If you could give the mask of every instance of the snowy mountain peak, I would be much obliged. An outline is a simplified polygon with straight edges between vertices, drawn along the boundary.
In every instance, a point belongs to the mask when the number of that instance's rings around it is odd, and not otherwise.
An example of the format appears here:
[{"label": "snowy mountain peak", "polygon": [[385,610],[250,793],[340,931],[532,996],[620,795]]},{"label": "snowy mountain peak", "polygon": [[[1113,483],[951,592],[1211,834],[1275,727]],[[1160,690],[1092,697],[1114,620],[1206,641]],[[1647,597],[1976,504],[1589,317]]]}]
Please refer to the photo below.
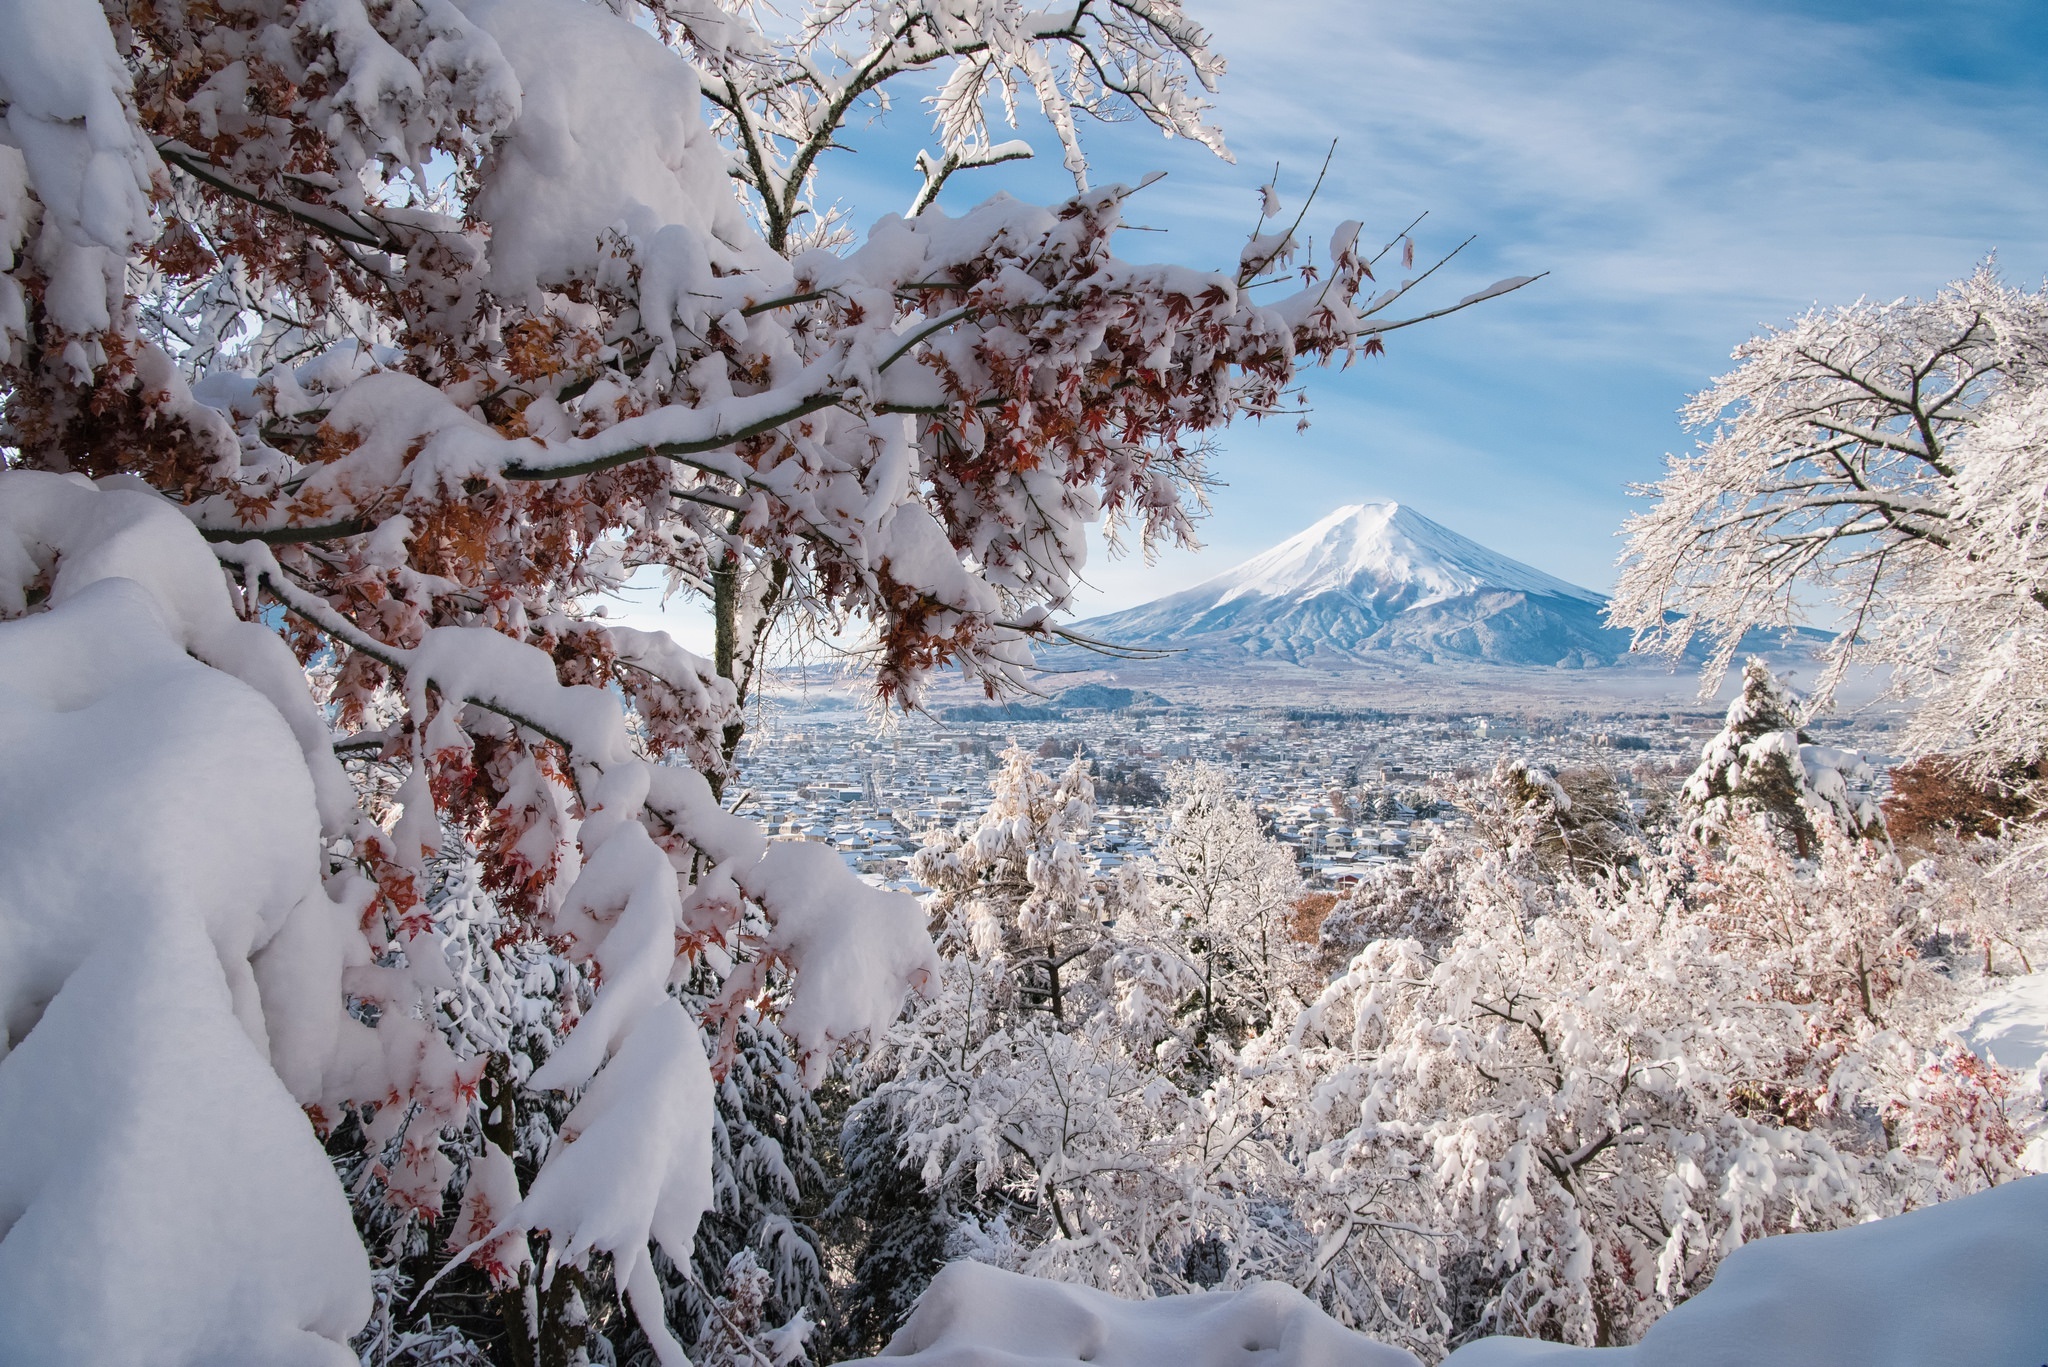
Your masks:
[{"label": "snowy mountain peak", "polygon": [[1524,592],[1602,603],[1601,596],[1508,558],[1446,528],[1406,506],[1392,501],[1350,505],[1336,510],[1292,538],[1175,598],[1202,598],[1217,606],[1245,597],[1300,598],[1335,592],[1373,598],[1402,597],[1405,607],[1418,607],[1488,589]]},{"label": "snowy mountain peak", "polygon": [[1480,660],[1500,664],[1584,667],[1609,664],[1627,652],[1628,636],[1604,625],[1604,597],[1495,552],[1394,501],[1340,507],[1294,537],[1190,589],[1080,626],[1105,640],[1174,647],[1187,659],[1253,658],[1326,664],[1393,656],[1425,661]]}]

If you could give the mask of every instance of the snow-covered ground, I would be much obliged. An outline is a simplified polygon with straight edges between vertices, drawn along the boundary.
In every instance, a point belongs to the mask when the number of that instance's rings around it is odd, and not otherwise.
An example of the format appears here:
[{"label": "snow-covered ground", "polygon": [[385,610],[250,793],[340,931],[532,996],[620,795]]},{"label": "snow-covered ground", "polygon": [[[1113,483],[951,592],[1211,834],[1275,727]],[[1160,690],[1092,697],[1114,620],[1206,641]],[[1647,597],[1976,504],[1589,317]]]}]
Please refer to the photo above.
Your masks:
[{"label": "snow-covered ground", "polygon": [[1097,1367],[1416,1367],[1413,1356],[1345,1329],[1294,1288],[1270,1281],[1243,1290],[1126,1301],[1099,1290],[1022,1275],[971,1261],[956,1261],[940,1271],[882,1357],[911,1359],[919,1367],[1057,1367],[1085,1363]]},{"label": "snow-covered ground", "polygon": [[2032,1171],[2048,1173],[2048,1114],[2043,1108],[2048,1099],[2048,972],[2035,972],[1987,995],[1959,1027],[1958,1034],[1972,1051],[1988,1061],[2022,1074],[2031,1090],[2017,1099],[2032,1112],[2021,1123],[2030,1139],[2020,1161]]},{"label": "snow-covered ground", "polygon": [[1896,1217],[1827,1233],[1784,1235],[1756,1241],[1727,1257],[1708,1290],[1670,1312],[1634,1347],[1596,1350],[1510,1339],[1481,1340],[1451,1355],[1447,1367],[1899,1367],[2032,1367],[2048,1356],[2048,1177],[2035,1177]]},{"label": "snow-covered ground", "polygon": [[[1726,1258],[1710,1288],[1670,1312],[1634,1347],[1595,1349],[1509,1338],[1480,1339],[1450,1355],[1445,1367],[2029,1367],[2048,1357],[2048,1177],[2034,1177],[1894,1218],[1827,1233],[1784,1235],[1755,1241]],[[1135,1302],[969,1263],[953,1263],[937,1278],[882,1357],[912,1360],[916,1367],[1289,1367],[1397,1367],[1415,1358],[1342,1328],[1297,1292],[1270,1282],[1236,1293],[1209,1293]]]}]

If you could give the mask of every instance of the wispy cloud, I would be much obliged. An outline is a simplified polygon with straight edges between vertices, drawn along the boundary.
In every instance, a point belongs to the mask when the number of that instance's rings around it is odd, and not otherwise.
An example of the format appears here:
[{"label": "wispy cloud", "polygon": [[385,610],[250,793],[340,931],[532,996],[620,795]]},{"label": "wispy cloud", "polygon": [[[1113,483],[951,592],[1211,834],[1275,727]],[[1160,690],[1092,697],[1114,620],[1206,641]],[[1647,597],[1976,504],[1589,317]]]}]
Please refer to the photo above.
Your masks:
[{"label": "wispy cloud", "polygon": [[[1996,249],[2008,276],[2031,283],[2048,273],[2048,32],[2038,0],[1837,0],[1362,0],[1187,0],[1231,62],[1216,112],[1238,160],[1234,167],[1138,123],[1086,131],[1099,182],[1171,172],[1132,204],[1134,220],[1173,228],[1127,240],[1128,254],[1216,266],[1231,263],[1256,214],[1254,192],[1277,164],[1292,207],[1335,137],[1339,149],[1309,225],[1320,237],[1341,217],[1389,232],[1427,208],[1423,253],[1482,235],[1453,269],[1439,302],[1505,275],[1550,271],[1539,286],[1392,339],[1389,356],[1311,380],[1312,428],[1246,425],[1225,435],[1205,553],[1164,555],[1156,566],[1096,556],[1083,611],[1108,611],[1200,581],[1349,501],[1389,496],[1540,568],[1598,588],[1609,584],[1627,483],[1656,477],[1664,453],[1687,444],[1673,417],[1682,400],[1723,368],[1735,342],[1816,304],[1929,292]],[[932,138],[913,99],[899,98],[888,117],[858,132],[826,172],[862,222],[903,206],[915,185],[910,158]],[[960,207],[999,188],[1042,200],[1068,192],[1055,154],[955,182],[945,201]],[[1025,128],[1044,154],[1056,149],[1047,129]]]},{"label": "wispy cloud", "polygon": [[1289,533],[1349,497],[1394,496],[1542,568],[1598,586],[1608,582],[1627,481],[1655,478],[1663,453],[1686,443],[1672,416],[1687,392],[1705,385],[1740,339],[1816,304],[1931,291],[1995,249],[2010,276],[2037,281],[2048,267],[2048,99],[2038,76],[2048,31],[2028,4],[1906,6],[1454,0],[1416,4],[1236,2],[1195,7],[1233,63],[1218,109],[1240,164],[1234,168],[1121,131],[1096,138],[1105,172],[1125,179],[1158,162],[1174,171],[1145,209],[1177,227],[1167,251],[1185,260],[1228,260],[1251,209],[1251,190],[1279,161],[1285,185],[1304,186],[1333,136],[1340,146],[1313,222],[1353,215],[1393,226],[1428,208],[1425,252],[1479,231],[1460,283],[1548,269],[1536,289],[1399,337],[1388,360],[1312,381],[1318,412],[1306,436],[1249,427],[1227,437],[1209,556],[1097,571],[1104,609],[1181,586]]}]

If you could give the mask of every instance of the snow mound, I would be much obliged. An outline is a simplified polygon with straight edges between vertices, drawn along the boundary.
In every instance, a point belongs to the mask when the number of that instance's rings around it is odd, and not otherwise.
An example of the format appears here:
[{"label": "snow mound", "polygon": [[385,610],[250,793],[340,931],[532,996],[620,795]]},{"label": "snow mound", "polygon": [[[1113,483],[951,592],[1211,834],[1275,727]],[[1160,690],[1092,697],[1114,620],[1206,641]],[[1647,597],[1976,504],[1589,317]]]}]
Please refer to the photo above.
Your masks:
[{"label": "snow mound", "polygon": [[2022,1072],[2036,1072],[2048,1061],[2048,972],[2039,972],[2016,980],[2010,985],[1986,996],[1957,1031],[1968,1047],[1979,1056],[2002,1067]]},{"label": "snow mound", "polygon": [[1709,1288],[1660,1319],[1636,1346],[1611,1349],[1589,1349],[1510,1338],[1481,1339],[1450,1355],[1444,1367],[1880,1367],[1990,1367],[1991,1363],[2031,1367],[2048,1355],[2048,1177],[2034,1177],[1889,1219],[1825,1233],[1781,1235],[1747,1244],[1724,1260]]},{"label": "snow mound", "polygon": [[1051,1367],[1085,1363],[1098,1367],[1405,1367],[1418,1367],[1414,1356],[1346,1330],[1293,1288],[1267,1281],[1236,1292],[1212,1292],[1131,1302],[1091,1288],[1033,1278],[970,1261],[957,1261],[942,1269],[879,1359],[915,1359],[920,1367]]},{"label": "snow mound", "polygon": [[2037,1173],[2048,1172],[2048,972],[2037,972],[2021,978],[1983,998],[1956,1030],[1964,1045],[1981,1058],[2023,1075],[2015,1107],[2022,1111],[2021,1129],[2028,1142],[2020,1161],[2023,1166]]},{"label": "snow mound", "polygon": [[[1481,1339],[1450,1354],[1443,1367],[1983,1367],[2031,1367],[2048,1355],[2048,1176],[2041,1175],[1881,1221],[1823,1233],[1781,1235],[1751,1242],[1725,1258],[1709,1288],[1660,1319],[1636,1346],[1597,1349],[1508,1337]],[[962,1260],[943,1268],[879,1359],[913,1359],[923,1367],[1320,1367],[1414,1367],[1415,1357],[1344,1328],[1299,1293],[1278,1283],[1132,1303],[1092,1288],[1049,1282]]]}]

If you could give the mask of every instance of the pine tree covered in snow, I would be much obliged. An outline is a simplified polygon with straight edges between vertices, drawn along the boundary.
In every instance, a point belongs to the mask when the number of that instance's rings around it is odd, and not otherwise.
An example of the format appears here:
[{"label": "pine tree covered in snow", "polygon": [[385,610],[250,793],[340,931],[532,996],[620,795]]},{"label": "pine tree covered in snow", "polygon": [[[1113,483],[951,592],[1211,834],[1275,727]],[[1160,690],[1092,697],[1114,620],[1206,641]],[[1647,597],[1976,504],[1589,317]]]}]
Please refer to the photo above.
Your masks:
[{"label": "pine tree covered in snow", "polygon": [[838,1291],[838,1314],[833,1327],[832,1354],[837,1359],[877,1355],[907,1318],[920,1294],[952,1254],[951,1236],[958,1219],[944,1190],[927,1185],[919,1165],[907,1161],[903,1122],[872,1105],[850,1115],[839,1137],[845,1179],[834,1199],[831,1215],[851,1229],[847,1285]]},{"label": "pine tree covered in snow", "polygon": [[1760,818],[1802,858],[1818,847],[1817,821],[1826,821],[1857,837],[1881,838],[1883,821],[1872,799],[1853,795],[1850,783],[1869,784],[1871,768],[1854,752],[1811,744],[1799,727],[1800,702],[1761,660],[1751,659],[1744,666],[1741,691],[1729,705],[1722,730],[1703,745],[1700,762],[1682,790],[1681,804],[1697,832],[1713,830],[1735,820]]}]

